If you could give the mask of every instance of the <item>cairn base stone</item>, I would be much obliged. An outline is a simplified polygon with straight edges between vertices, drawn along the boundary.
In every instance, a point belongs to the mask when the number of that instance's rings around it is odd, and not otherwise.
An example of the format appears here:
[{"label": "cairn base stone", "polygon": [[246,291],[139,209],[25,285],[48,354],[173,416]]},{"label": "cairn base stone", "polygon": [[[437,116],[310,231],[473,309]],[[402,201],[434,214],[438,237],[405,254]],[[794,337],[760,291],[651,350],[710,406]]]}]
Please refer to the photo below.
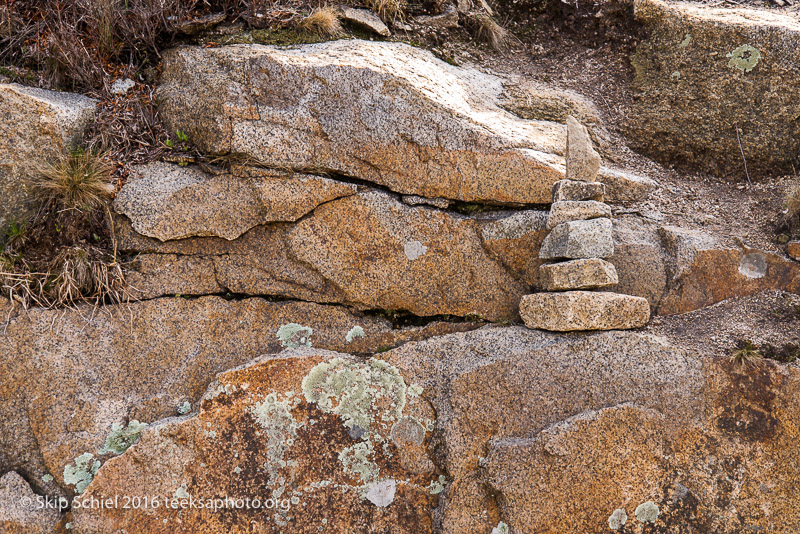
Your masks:
[{"label": "cairn base stone", "polygon": [[539,253],[540,259],[555,259],[608,258],[614,254],[613,229],[612,221],[608,218],[596,218],[598,219],[565,222],[555,227],[543,241]]},{"label": "cairn base stone", "polygon": [[552,204],[549,214],[546,226],[548,230],[553,228],[565,222],[580,220],[586,220],[603,217],[610,218],[612,214],[610,206],[601,202],[591,201],[559,201]]},{"label": "cairn base stone", "polygon": [[540,266],[540,284],[545,291],[558,291],[603,288],[615,285],[619,282],[617,272],[613,264],[598,258],[580,259],[559,263]]},{"label": "cairn base stone", "polygon": [[630,329],[644,326],[649,321],[650,308],[647,300],[641,297],[605,292],[572,291],[559,293],[537,293],[524,296],[520,304],[520,314],[526,326],[530,328],[554,331],[576,331]]},{"label": "cairn base stone", "polygon": [[584,201],[588,200],[603,201],[605,196],[606,186],[600,182],[583,182],[571,180],[560,180],[554,183],[552,192],[553,202],[566,201]]}]

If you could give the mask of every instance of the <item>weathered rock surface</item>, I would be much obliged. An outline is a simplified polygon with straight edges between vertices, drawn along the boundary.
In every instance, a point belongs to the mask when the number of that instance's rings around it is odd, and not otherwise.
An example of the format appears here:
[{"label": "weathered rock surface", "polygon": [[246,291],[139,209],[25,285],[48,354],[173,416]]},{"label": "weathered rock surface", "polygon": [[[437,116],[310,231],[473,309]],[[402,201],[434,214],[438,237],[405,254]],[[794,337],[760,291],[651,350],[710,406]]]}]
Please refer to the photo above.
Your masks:
[{"label": "weathered rock surface", "polygon": [[520,315],[525,324],[530,328],[564,332],[573,331],[628,329],[642,327],[650,320],[650,309],[648,301],[641,297],[606,292],[569,291],[553,293],[537,293],[524,296],[520,303]]},{"label": "weathered rock surface", "polygon": [[390,37],[391,33],[389,29],[383,21],[374,13],[367,9],[359,9],[344,5],[340,5],[338,9],[341,19],[346,22],[353,24],[363,29],[385,37]]},{"label": "weathered rock surface", "polygon": [[489,256],[504,266],[512,276],[530,286],[536,285],[539,277],[539,266],[544,262],[538,258],[538,251],[543,239],[547,236],[546,223],[549,212],[534,210],[519,211],[496,219],[481,221],[481,229],[480,233],[484,249],[488,252]]},{"label": "weathered rock surface", "polygon": [[565,222],[580,220],[585,220],[603,217],[610,218],[612,214],[610,205],[595,201],[556,201],[551,206],[547,223],[547,229],[551,229]]},{"label": "weathered rock surface", "polygon": [[[180,298],[160,299],[101,310],[93,315],[91,307],[65,311],[33,310],[11,319],[7,327],[3,324],[0,345],[5,356],[0,362],[0,472],[14,469],[25,475],[37,491],[60,492],[56,484],[63,486],[63,467],[83,453],[100,450],[114,423],[136,420],[149,423],[177,414],[177,407],[188,401],[193,410],[208,384],[218,372],[244,364],[262,354],[279,352],[283,346],[276,333],[283,324],[295,323],[312,328],[312,346],[356,353],[370,353],[423,337],[476,327],[468,323],[433,323],[423,327],[395,329],[385,319],[355,314],[341,307],[299,302],[271,302],[256,298],[230,302],[215,296],[189,300]],[[345,338],[354,326],[361,326],[365,336]],[[55,482],[42,482],[44,475],[55,476]]]},{"label": "weathered rock surface", "polygon": [[[202,294],[210,290],[253,295],[276,295],[320,302],[339,302],[361,309],[406,310],[421,316],[448,314],[463,316],[476,313],[490,320],[515,317],[517,305],[526,288],[483,250],[479,226],[475,220],[425,207],[410,207],[383,192],[365,190],[355,195],[326,203],[297,223],[258,226],[234,241],[211,238],[196,238],[162,243],[143,238],[119,225],[120,251],[154,253],[160,256],[139,255],[139,273],[131,273],[130,282],[145,298],[165,294]],[[539,243],[538,228],[530,227],[506,245],[519,245],[530,236],[529,247]],[[507,247],[519,257],[524,251]]]},{"label": "weathered rock surface", "polygon": [[655,313],[670,283],[670,278],[667,267],[669,253],[664,247],[658,229],[660,225],[640,217],[624,216],[615,218],[613,227],[614,239],[614,255],[607,259],[616,267],[619,282],[614,291],[621,293],[645,297],[650,303],[652,312]]},{"label": "weathered rock surface", "polygon": [[519,328],[488,328],[405,345],[384,355],[406,379],[424,387],[423,397],[434,406],[448,479],[440,513],[443,533],[488,532],[502,520],[515,532],[608,532],[608,518],[618,509],[627,509],[628,531],[639,532],[642,526],[633,513],[639,505],[653,500],[660,514],[651,531],[717,532],[730,533],[762,529],[789,532],[800,527],[795,481],[800,477],[796,446],[800,374],[797,369],[766,361],[755,368],[735,368],[726,358],[714,359],[669,345],[661,338],[629,332],[609,332],[584,335],[553,334]]},{"label": "weathered rock surface", "polygon": [[581,182],[570,180],[560,180],[554,184],[552,192],[552,202],[567,201],[585,201],[592,200],[602,202],[605,198],[605,184],[598,182]]},{"label": "weathered rock surface", "polygon": [[425,51],[404,44],[346,40],[284,49],[255,45],[240,45],[217,48],[178,48],[165,54],[161,89],[163,116],[172,130],[183,129],[203,152],[215,154],[243,153],[268,166],[299,171],[320,169],[378,183],[400,193],[460,200],[523,203],[550,203],[552,183],[562,178],[566,127],[552,122],[523,120],[498,107],[498,101],[504,88],[500,79],[474,70],[451,66]]},{"label": "weathered rock surface", "polygon": [[793,259],[800,261],[800,241],[794,241],[788,243],[786,247],[787,254]]},{"label": "weathered rock surface", "polygon": [[635,16],[649,31],[650,37],[639,45],[634,58],[636,99],[627,123],[630,143],[665,161],[684,161],[693,167],[716,172],[743,174],[743,153],[750,173],[763,174],[792,170],[790,165],[800,151],[800,133],[794,103],[800,94],[800,88],[795,81],[800,73],[800,51],[794,44],[800,36],[800,24],[795,16],[772,10],[718,7],[695,3],[664,2],[660,0],[635,0]]},{"label": "weathered rock surface", "polygon": [[573,117],[569,116],[566,121],[567,129],[566,162],[566,179],[575,181],[594,182],[596,178],[601,165],[600,155],[594,150],[590,137],[586,128]]},{"label": "weathered rock surface", "polygon": [[129,217],[135,230],[141,234],[164,241],[195,236],[216,236],[231,240],[236,238],[255,226],[269,222],[297,220],[321,204],[337,198],[354,194],[357,187],[322,177],[243,167],[236,168],[230,173],[211,175],[196,168],[187,168],[165,163],[154,163],[134,168],[131,176],[116,197],[114,207],[116,211]]},{"label": "weathered rock surface", "polygon": [[52,534],[60,518],[60,514],[57,509],[53,508],[38,507],[37,499],[41,497],[36,495],[25,480],[13,470],[0,477],[0,530],[5,534]]},{"label": "weathered rock surface", "polygon": [[218,498],[275,500],[274,508],[209,511],[160,508],[156,510],[75,510],[73,523],[78,532],[131,532],[166,533],[178,530],[213,534],[254,532],[366,532],[370,530],[405,533],[433,533],[431,512],[438,500],[439,473],[427,453],[436,414],[392,365],[380,360],[362,361],[347,355],[312,349],[298,349],[278,355],[261,358],[250,365],[222,374],[203,397],[198,415],[169,419],[147,428],[138,444],[124,454],[105,463],[83,498],[117,495],[155,495],[208,502]]},{"label": "weathered rock surface", "polygon": [[546,291],[557,291],[601,288],[616,285],[618,281],[617,271],[614,265],[604,260],[596,259],[581,259],[558,263],[542,265],[540,269],[540,284],[542,289]]},{"label": "weathered rock surface", "polygon": [[0,128],[0,200],[0,231],[11,221],[21,222],[30,214],[31,207],[26,181],[31,178],[36,164],[44,164],[65,153],[69,146],[79,143],[85,128],[93,118],[96,101],[81,95],[50,91],[13,84],[0,84],[0,106],[2,121]]},{"label": "weathered rock surface", "polygon": [[612,230],[613,226],[611,220],[607,218],[599,218],[590,220],[565,222],[555,227],[547,236],[542,243],[539,253],[540,259],[557,259],[568,258],[572,259],[589,258],[606,258],[612,256],[614,252],[614,246]]}]

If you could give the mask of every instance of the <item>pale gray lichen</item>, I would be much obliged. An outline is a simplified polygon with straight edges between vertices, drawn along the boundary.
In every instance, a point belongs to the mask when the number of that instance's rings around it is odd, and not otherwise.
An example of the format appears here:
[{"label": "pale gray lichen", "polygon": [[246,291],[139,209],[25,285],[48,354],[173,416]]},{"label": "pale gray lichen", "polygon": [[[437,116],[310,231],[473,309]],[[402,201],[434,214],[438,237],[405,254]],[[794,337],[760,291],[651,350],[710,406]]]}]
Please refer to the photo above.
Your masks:
[{"label": "pale gray lichen", "polygon": [[761,57],[760,51],[754,47],[748,44],[744,44],[726,55],[729,58],[728,67],[736,68],[744,72],[750,72],[758,63]]},{"label": "pale gray lichen", "polygon": [[313,328],[294,323],[289,323],[284,325],[283,325],[278,329],[277,334],[282,346],[288,348],[294,348],[302,346],[311,347],[312,345],[310,338],[313,333]]},{"label": "pale gray lichen", "polygon": [[53,476],[49,474],[46,474],[41,477],[41,480],[46,483],[52,482],[54,479],[54,477]]},{"label": "pale gray lichen", "polygon": [[491,534],[509,534],[510,531],[508,525],[502,521],[500,521],[497,526],[493,528]]},{"label": "pale gray lichen", "polygon": [[684,48],[688,47],[691,43],[692,42],[692,38],[690,34],[686,33],[684,38],[678,46],[683,49]]},{"label": "pale gray lichen", "polygon": [[644,523],[655,523],[660,514],[659,507],[652,501],[648,501],[639,505],[635,510],[635,515],[638,520]]},{"label": "pale gray lichen", "polygon": [[361,326],[357,325],[350,329],[346,335],[346,339],[347,343],[351,343],[355,339],[362,338],[366,335],[364,330]]},{"label": "pale gray lichen", "polygon": [[103,449],[99,450],[98,454],[112,453],[118,455],[123,453],[130,447],[139,440],[143,431],[148,425],[132,419],[126,427],[119,423],[113,423],[111,433],[107,436]]},{"label": "pale gray lichen", "polygon": [[191,404],[189,401],[185,401],[185,402],[181,404],[177,407],[177,411],[180,415],[184,415],[189,413],[191,410]]},{"label": "pale gray lichen", "polygon": [[608,525],[611,530],[618,530],[626,524],[628,517],[626,511],[621,508],[615,510],[608,519]]},{"label": "pale gray lichen", "polygon": [[282,401],[278,398],[278,394],[273,392],[267,395],[263,401],[254,405],[250,411],[256,422],[263,430],[262,435],[266,441],[267,457],[269,461],[264,465],[269,475],[269,485],[273,487],[279,480],[278,470],[287,466],[284,456],[291,446],[297,436],[297,429],[302,426],[294,419],[291,413],[297,402],[292,396]]},{"label": "pale gray lichen", "polygon": [[435,495],[439,494],[443,492],[445,487],[446,478],[444,475],[440,475],[438,481],[432,481],[429,485],[427,489],[431,495]]},{"label": "pale gray lichen", "polygon": [[374,482],[369,486],[369,488],[366,493],[366,498],[375,505],[382,508],[391,504],[394,500],[396,492],[396,481],[393,479],[388,479],[380,481]]},{"label": "pale gray lichen", "polygon": [[93,454],[88,452],[79,456],[74,459],[74,466],[69,464],[65,466],[63,474],[64,483],[68,485],[74,485],[76,494],[81,494],[89,486],[100,467],[100,461],[95,459]]},{"label": "pale gray lichen", "polygon": [[184,483],[175,490],[173,497],[175,499],[191,499],[191,497],[187,490],[187,485]]},{"label": "pale gray lichen", "polygon": [[412,261],[417,259],[422,256],[428,251],[428,247],[419,241],[411,241],[404,244],[404,252],[407,258]]}]

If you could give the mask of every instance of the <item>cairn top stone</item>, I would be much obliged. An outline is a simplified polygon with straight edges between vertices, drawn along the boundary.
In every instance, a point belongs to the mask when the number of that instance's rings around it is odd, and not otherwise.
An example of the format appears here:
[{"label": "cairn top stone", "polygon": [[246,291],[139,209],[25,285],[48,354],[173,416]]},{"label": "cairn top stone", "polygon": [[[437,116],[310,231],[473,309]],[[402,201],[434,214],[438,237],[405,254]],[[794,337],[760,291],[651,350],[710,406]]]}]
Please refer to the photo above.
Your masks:
[{"label": "cairn top stone", "polygon": [[593,183],[596,179],[601,165],[601,156],[594,150],[587,128],[570,115],[567,119],[566,171],[566,179]]}]

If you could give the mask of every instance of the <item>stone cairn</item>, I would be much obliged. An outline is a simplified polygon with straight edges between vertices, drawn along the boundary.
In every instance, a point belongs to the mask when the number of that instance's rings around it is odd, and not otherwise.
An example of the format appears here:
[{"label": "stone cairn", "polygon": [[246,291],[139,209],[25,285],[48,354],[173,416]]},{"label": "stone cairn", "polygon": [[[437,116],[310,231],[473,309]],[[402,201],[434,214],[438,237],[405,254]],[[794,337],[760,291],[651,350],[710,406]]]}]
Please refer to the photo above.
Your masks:
[{"label": "stone cairn", "polygon": [[520,314],[527,327],[555,331],[570,331],[627,329],[640,327],[648,323],[650,312],[649,303],[645,298],[603,291],[593,291],[618,284],[618,276],[614,265],[605,260],[614,254],[614,245],[610,205],[604,204],[605,184],[595,181],[602,161],[593,147],[587,129],[570,115],[567,121],[566,178],[555,183],[553,189],[553,201],[547,222],[549,233],[541,245],[539,258],[555,262],[542,265],[540,269],[540,285],[546,292],[531,294],[523,297],[520,304]]}]

